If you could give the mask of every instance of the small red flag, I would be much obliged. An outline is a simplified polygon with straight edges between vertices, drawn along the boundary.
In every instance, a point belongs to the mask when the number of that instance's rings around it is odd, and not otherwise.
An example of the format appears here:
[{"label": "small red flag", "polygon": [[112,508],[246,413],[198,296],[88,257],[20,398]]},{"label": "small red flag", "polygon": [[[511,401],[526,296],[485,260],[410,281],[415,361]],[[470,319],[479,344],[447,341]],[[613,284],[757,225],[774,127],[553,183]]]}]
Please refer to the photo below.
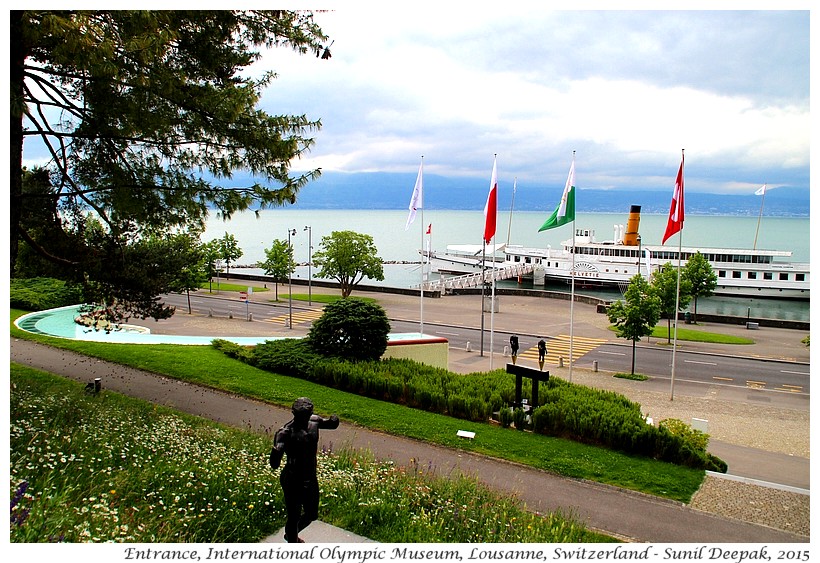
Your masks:
[{"label": "small red flag", "polygon": [[484,239],[485,243],[490,243],[495,234],[496,228],[497,204],[497,174],[496,161],[494,160],[489,194],[484,208],[485,224]]},{"label": "small red flag", "polygon": [[669,238],[683,229],[684,217],[684,158],[682,154],[682,158],[671,203],[668,221],[665,233],[661,243],[664,244]]},{"label": "small red flag", "polygon": [[426,234],[431,234],[431,230],[432,224],[429,224],[427,229]]}]

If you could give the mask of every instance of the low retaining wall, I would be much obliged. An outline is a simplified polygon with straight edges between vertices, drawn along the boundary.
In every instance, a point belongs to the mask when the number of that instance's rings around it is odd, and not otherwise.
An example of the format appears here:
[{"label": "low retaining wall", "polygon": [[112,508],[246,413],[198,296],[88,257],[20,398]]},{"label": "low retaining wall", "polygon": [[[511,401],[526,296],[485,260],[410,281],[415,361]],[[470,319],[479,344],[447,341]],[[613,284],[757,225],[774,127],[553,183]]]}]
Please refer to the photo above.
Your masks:
[{"label": "low retaining wall", "polygon": [[[698,321],[740,325],[744,325],[748,322],[756,322],[761,327],[771,327],[806,331],[810,330],[810,322],[802,321],[762,318],[753,318],[706,314],[698,313]],[[496,288],[495,295],[524,296],[567,300],[571,300],[571,295],[567,293],[543,290],[525,289]],[[359,284],[356,288],[362,291],[419,296],[420,290],[408,288],[399,288]],[[605,314],[609,302],[603,299],[589,296],[575,294],[575,301],[595,306],[598,313]],[[272,277],[266,276],[236,273],[232,272],[228,279],[237,279],[272,283]],[[481,295],[481,288],[465,288],[461,289],[447,290],[451,295]],[[313,280],[311,284],[318,287],[333,288],[338,288],[338,282],[319,281]],[[439,291],[424,291],[424,297],[433,298],[441,298],[443,294]],[[307,286],[309,281],[302,279],[292,280],[292,284]],[[679,313],[679,320],[685,321],[684,313]]]},{"label": "low retaining wall", "polygon": [[449,343],[447,338],[422,336],[401,338],[402,335],[390,335],[398,338],[389,342],[382,359],[393,358],[409,359],[430,366],[449,369]]}]

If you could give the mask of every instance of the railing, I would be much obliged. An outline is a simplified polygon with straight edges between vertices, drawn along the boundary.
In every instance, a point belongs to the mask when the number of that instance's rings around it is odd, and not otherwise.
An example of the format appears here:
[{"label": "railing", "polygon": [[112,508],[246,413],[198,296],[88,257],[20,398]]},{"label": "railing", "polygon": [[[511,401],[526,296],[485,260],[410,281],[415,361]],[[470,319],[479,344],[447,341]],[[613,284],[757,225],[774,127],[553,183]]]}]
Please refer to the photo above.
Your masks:
[{"label": "railing", "polygon": [[415,284],[415,288],[421,288],[426,291],[443,291],[447,289],[459,289],[477,287],[481,282],[486,283],[495,280],[497,281],[525,275],[533,272],[534,264],[519,263],[501,268],[492,268],[481,272],[425,282],[422,284]]}]

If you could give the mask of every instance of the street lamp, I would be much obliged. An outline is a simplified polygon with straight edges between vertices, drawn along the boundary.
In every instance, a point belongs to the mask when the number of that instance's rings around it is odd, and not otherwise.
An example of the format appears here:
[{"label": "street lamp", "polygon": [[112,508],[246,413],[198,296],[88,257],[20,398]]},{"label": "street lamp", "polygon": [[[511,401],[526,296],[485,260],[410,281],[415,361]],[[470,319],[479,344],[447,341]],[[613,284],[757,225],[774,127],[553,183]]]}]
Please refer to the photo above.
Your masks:
[{"label": "street lamp", "polygon": [[[288,323],[289,329],[292,329],[292,270],[290,262],[288,266],[289,293],[289,319]],[[291,236],[296,236],[296,229],[288,229],[288,258],[292,261],[293,251],[291,241]]]},{"label": "street lamp", "polygon": [[641,237],[639,233],[637,236],[637,240],[639,248],[638,263],[638,274],[642,276],[641,272],[642,260],[642,256]]},{"label": "street lamp", "polygon": [[309,296],[309,305],[312,305],[312,286],[311,288],[312,273],[311,269],[312,263],[312,244],[311,240],[312,232],[311,226],[305,226],[303,230],[308,231],[309,241],[308,247],[309,249],[309,257],[308,264],[309,272],[308,276]]}]

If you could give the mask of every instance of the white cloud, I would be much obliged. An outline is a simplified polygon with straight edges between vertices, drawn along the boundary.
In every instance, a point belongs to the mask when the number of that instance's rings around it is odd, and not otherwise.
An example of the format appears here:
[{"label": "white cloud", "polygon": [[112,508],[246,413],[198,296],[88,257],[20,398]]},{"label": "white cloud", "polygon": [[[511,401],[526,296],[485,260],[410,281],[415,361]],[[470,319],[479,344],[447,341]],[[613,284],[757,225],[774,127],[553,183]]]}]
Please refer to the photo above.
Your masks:
[{"label": "white cloud", "polygon": [[[499,167],[534,182],[559,182],[573,149],[595,168],[587,171],[606,185],[649,186],[678,161],[681,148],[687,149],[687,159],[722,168],[719,177],[691,178],[689,185],[693,190],[732,191],[757,175],[782,176],[796,174],[794,182],[807,181],[811,131],[807,83],[807,15],[779,12],[616,12],[550,11],[533,4],[522,9],[492,10],[440,3],[433,11],[406,5],[367,9],[343,7],[315,18],[334,41],[331,61],[279,55],[265,61],[281,75],[263,100],[272,110],[302,113],[323,119],[315,150],[300,164],[350,172],[379,170],[413,172],[422,153],[427,171],[454,176],[485,176],[494,153],[499,153]],[[780,90],[759,83],[760,77],[777,77]],[[748,45],[756,37],[765,37],[770,47]],[[625,162],[634,165],[634,173],[623,170]],[[782,60],[797,63],[783,68]]]}]

